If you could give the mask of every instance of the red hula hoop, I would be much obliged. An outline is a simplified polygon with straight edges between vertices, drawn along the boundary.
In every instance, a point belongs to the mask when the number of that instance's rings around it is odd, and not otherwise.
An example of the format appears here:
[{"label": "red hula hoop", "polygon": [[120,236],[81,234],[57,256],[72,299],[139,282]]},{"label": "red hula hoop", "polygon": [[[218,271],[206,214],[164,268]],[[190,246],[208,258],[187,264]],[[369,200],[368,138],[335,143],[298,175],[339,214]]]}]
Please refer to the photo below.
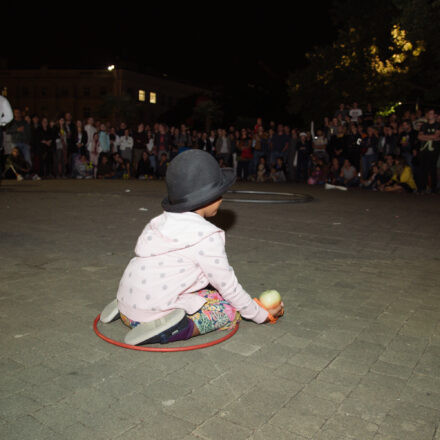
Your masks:
[{"label": "red hula hoop", "polygon": [[218,344],[227,340],[233,336],[237,332],[239,328],[239,324],[238,321],[236,325],[229,333],[222,337],[213,341],[197,345],[188,346],[180,347],[149,347],[137,346],[123,343],[112,339],[102,334],[98,329],[97,325],[100,318],[100,314],[98,314],[94,321],[93,326],[94,331],[96,335],[105,341],[116,346],[128,349],[140,351],[155,352],[178,352],[195,350],[210,347]]}]

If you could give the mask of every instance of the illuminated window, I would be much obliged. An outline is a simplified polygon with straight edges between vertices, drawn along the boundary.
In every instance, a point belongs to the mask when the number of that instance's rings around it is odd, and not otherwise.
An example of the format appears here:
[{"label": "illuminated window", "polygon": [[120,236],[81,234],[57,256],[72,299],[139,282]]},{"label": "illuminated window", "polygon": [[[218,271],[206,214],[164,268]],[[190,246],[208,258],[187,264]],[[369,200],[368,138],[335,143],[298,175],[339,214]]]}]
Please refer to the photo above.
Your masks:
[{"label": "illuminated window", "polygon": [[157,99],[156,94],[155,92],[150,92],[150,98],[149,102],[152,104],[156,104],[157,101],[155,100]]},{"label": "illuminated window", "polygon": [[145,91],[143,90],[139,90],[138,93],[138,100],[144,102],[145,100]]}]

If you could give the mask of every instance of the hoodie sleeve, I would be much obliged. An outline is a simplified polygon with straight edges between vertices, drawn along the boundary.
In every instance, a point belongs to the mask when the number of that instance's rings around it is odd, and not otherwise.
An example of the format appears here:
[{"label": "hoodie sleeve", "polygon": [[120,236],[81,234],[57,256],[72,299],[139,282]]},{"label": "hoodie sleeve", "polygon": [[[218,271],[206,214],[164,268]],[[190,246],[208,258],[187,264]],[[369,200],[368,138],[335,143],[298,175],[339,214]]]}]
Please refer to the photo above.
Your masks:
[{"label": "hoodie sleeve", "polygon": [[210,235],[196,245],[195,248],[197,263],[212,285],[217,289],[224,299],[228,301],[231,305],[239,311],[244,318],[252,320],[259,324],[265,322],[268,316],[268,312],[257,304],[243,288],[239,283],[236,277],[233,269],[229,264],[225,250],[224,241],[224,232],[219,232]]}]

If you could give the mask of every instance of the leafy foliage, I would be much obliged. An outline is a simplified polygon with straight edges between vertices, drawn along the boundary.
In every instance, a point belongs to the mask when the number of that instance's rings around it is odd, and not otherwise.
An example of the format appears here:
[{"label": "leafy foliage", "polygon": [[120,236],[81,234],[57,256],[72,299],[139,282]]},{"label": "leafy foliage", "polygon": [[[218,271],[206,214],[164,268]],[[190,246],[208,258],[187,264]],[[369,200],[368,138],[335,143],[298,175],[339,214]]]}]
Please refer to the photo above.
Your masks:
[{"label": "leafy foliage", "polygon": [[398,101],[435,100],[440,96],[437,92],[440,82],[440,55],[438,50],[439,32],[439,0],[396,0],[389,2],[374,0],[367,2],[360,0],[340,0],[335,2],[331,17],[339,30],[336,42],[315,48],[307,54],[308,66],[291,74],[288,81],[288,90],[291,98],[290,109],[292,113],[299,113],[308,119],[320,118],[324,115],[333,113],[339,102],[371,102],[378,106]]}]

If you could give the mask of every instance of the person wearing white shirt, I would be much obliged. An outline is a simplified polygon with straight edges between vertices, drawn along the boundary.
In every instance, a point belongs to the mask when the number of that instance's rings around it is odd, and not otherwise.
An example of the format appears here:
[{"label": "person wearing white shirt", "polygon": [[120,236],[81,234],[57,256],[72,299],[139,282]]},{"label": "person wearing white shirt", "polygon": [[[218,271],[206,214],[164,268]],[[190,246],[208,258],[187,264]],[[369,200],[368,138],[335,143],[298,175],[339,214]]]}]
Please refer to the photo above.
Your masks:
[{"label": "person wearing white shirt", "polygon": [[129,134],[129,130],[125,128],[124,132],[124,135],[120,137],[119,142],[119,147],[121,155],[121,157],[125,160],[130,162],[131,164],[132,157],[133,139]]}]

